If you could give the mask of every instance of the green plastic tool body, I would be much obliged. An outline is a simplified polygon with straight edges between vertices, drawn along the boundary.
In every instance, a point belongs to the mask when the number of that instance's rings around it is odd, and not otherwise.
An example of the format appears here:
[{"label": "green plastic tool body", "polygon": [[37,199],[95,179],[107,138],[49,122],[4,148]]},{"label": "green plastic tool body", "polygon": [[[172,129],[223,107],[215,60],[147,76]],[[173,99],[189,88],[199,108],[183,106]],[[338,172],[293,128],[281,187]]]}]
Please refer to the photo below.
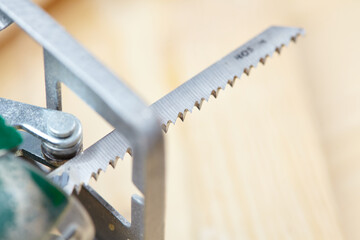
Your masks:
[{"label": "green plastic tool body", "polygon": [[17,130],[12,127],[10,127],[5,124],[5,120],[0,116],[0,149],[5,149],[9,150],[14,148],[21,144],[22,140],[21,136],[17,131]]},{"label": "green plastic tool body", "polygon": [[17,158],[10,152],[0,156],[0,239],[24,239],[25,236],[27,240],[43,239],[47,239],[47,236],[68,204],[68,197],[53,185],[39,172],[31,165]]},{"label": "green plastic tool body", "polygon": [[9,150],[16,148],[22,141],[21,136],[16,129],[5,125],[4,119],[0,117],[0,240],[5,239],[9,240],[22,239],[34,240],[37,239],[47,239],[48,234],[55,224],[68,204],[68,196],[61,191],[46,179],[44,175],[33,166],[18,158]]}]

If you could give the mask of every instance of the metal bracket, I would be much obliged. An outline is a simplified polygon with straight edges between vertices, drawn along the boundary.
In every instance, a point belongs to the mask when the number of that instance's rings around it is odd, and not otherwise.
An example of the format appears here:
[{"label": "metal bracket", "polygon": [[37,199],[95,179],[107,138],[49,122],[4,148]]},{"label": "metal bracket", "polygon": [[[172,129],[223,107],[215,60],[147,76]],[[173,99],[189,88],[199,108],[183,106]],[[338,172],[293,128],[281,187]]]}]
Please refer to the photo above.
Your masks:
[{"label": "metal bracket", "polygon": [[[120,239],[127,239],[131,236],[136,236],[138,233],[143,232],[142,225],[131,224],[122,216],[110,205],[93,189],[89,186],[84,186],[78,197],[81,202],[90,215],[93,220],[94,224],[97,229],[101,229],[101,232],[97,232],[97,240]],[[137,196],[133,196],[131,204],[133,210],[136,209],[138,210],[132,211],[132,222],[139,222],[143,217],[143,205],[144,203],[142,198]]]},{"label": "metal bracket", "polygon": [[[164,168],[164,146],[162,133],[155,115],[143,102],[110,71],[99,62],[90,54],[47,14],[40,8],[28,0],[0,0],[0,10],[40,44],[44,49],[45,71],[47,102],[48,108],[61,110],[61,99],[60,82],[65,84],[128,139],[133,150],[133,174],[132,179],[134,183],[144,196],[143,217],[132,221],[131,225],[136,224],[140,231],[126,237],[132,239],[164,239],[165,174]],[[133,207],[132,211],[136,213],[138,209]]]},{"label": "metal bracket", "polygon": [[82,151],[82,127],[80,121],[71,114],[54,110],[39,107],[11,100],[0,98],[0,114],[4,117],[8,124],[18,129],[21,129],[42,140],[42,151],[47,161],[53,166],[59,166],[65,161],[70,159]]}]

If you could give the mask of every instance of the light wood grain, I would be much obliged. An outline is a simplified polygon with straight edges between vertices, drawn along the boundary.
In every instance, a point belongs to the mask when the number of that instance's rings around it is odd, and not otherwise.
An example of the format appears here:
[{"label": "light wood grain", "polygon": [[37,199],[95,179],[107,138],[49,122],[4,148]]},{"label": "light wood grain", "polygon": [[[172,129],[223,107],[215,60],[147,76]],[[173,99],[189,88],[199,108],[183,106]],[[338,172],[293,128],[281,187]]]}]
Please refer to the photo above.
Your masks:
[{"label": "light wood grain", "polygon": [[[357,225],[360,219],[358,186],[360,182],[359,147],[359,85],[357,75],[359,34],[355,28],[359,18],[359,3],[350,1],[319,1],[315,2],[293,1],[170,1],[60,0],[48,7],[47,11],[96,56],[120,76],[148,102],[153,102],[198,72],[270,25],[291,25],[305,27],[308,35],[269,60],[266,65],[252,70],[251,75],[238,80],[233,88],[228,87],[218,98],[204,104],[202,110],[187,116],[185,122],[171,126],[166,138],[167,156],[167,194],[166,239],[343,239],[358,239],[360,235]],[[19,33],[0,48],[1,96],[44,106],[44,87],[41,49],[25,34]],[[128,155],[114,170],[110,168],[91,184],[124,215],[129,217],[130,195],[136,191],[130,180],[131,159]],[[65,111],[73,113],[80,118],[84,126],[86,147],[111,130],[110,126],[94,113],[72,93],[65,88],[64,99]]]}]

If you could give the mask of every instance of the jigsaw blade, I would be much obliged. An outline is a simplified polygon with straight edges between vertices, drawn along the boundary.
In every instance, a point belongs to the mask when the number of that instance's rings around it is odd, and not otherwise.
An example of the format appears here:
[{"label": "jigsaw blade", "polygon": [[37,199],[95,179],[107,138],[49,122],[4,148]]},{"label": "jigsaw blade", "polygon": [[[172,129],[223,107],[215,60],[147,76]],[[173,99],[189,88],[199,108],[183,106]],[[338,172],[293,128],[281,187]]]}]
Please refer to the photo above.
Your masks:
[{"label": "jigsaw blade", "polygon": [[283,46],[288,45],[291,40],[295,42],[297,37],[304,33],[304,29],[285,27],[270,27],[262,33],[257,36],[221,59],[180,86],[151,105],[151,109],[156,112],[161,122],[163,129],[166,133],[171,123],[175,124],[177,118],[184,119],[187,112],[191,112],[195,105],[200,110],[203,102],[208,100],[212,94],[216,98],[221,88],[223,91],[228,83],[232,87],[236,78],[240,78],[243,73],[249,76],[250,69],[257,66],[259,62],[265,64],[266,59],[272,56],[274,52],[280,53]]},{"label": "jigsaw blade", "polygon": [[[212,94],[215,98],[220,89],[225,89],[227,84],[232,86],[236,78],[240,78],[243,73],[248,75],[251,68],[256,67],[260,61],[263,65],[267,58],[272,56],[276,52],[280,53],[282,47],[288,45],[291,40],[295,42],[297,37],[304,34],[304,30],[299,28],[283,27],[271,27],[266,30],[209,67],[151,105],[150,107],[157,115],[161,123],[163,129],[166,133],[171,123],[175,124],[177,118],[184,120],[186,112],[191,112],[195,105],[199,110],[203,102],[208,100]],[[114,130],[87,149],[82,153],[69,161],[49,174],[49,176],[53,181],[64,189],[67,193],[71,194],[75,188],[78,193],[80,191],[82,184],[88,184],[91,177],[97,178],[100,171],[105,171],[109,163],[114,167],[119,158],[123,158],[127,151],[131,155],[131,147],[128,142],[118,131]]]}]

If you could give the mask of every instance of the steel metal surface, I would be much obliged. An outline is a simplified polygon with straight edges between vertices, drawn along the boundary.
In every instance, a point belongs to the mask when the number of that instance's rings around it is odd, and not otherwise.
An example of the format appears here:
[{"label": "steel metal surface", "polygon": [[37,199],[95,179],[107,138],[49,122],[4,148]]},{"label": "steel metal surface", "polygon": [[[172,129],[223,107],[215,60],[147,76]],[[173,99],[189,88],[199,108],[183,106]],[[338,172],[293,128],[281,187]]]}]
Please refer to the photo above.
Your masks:
[{"label": "steel metal surface", "polygon": [[52,165],[57,166],[61,164],[62,162],[74,157],[79,152],[82,150],[82,127],[80,121],[74,116],[68,113],[39,107],[3,98],[0,98],[0,114],[6,121],[10,125],[18,129],[21,129],[42,140],[42,149],[47,158]]},{"label": "steel metal surface", "polygon": [[77,42],[58,24],[46,13],[40,8],[28,0],[0,0],[0,10],[2,15],[12,20],[44,48],[45,71],[47,100],[48,108],[61,110],[61,99],[60,82],[64,83],[97,112],[124,135],[131,144],[134,154],[132,179],[135,185],[145,196],[142,217],[139,222],[132,222],[132,224],[139,225],[142,232],[137,232],[135,236],[129,236],[129,238],[140,239],[163,239],[164,229],[164,198],[165,192],[164,150],[162,133],[155,115],[136,94],[131,91],[124,83],[90,54]]}]

